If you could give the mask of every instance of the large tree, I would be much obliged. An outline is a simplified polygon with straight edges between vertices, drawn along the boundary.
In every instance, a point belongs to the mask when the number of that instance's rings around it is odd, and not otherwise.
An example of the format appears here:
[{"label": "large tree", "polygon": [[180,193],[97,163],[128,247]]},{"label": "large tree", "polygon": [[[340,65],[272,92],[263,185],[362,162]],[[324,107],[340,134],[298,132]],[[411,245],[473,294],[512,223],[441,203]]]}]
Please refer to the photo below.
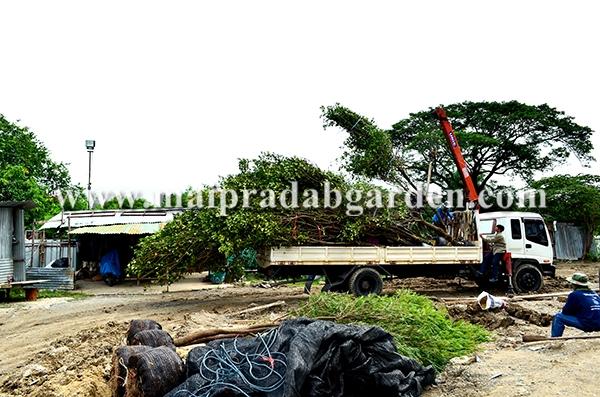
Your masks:
[{"label": "large tree", "polygon": [[0,113],[0,201],[18,201],[31,200],[36,204],[36,208],[27,212],[26,219],[28,224],[33,220],[43,220],[59,210],[58,201],[50,194],[57,190],[68,189],[70,185],[70,177],[66,167],[63,163],[53,161],[48,150],[27,127],[23,127],[9,121]]},{"label": "large tree", "polygon": [[[573,154],[585,164],[592,160],[590,153],[593,147],[590,139],[593,131],[589,128],[575,123],[572,117],[545,104],[536,106],[511,101],[507,102],[465,102],[443,106],[454,128],[478,191],[483,190],[495,176],[502,175],[530,180],[535,172],[550,170],[557,165],[563,163]],[[445,189],[463,188],[438,122],[432,114],[433,108],[416,113],[411,113],[408,118],[401,120],[388,129],[379,128],[374,121],[336,103],[336,105],[322,108],[325,127],[338,126],[349,133],[345,142],[346,150],[343,156],[345,168],[355,174],[415,187],[416,182],[426,182],[430,162],[432,166],[431,182]]]},{"label": "large tree", "polygon": [[600,176],[584,174],[575,176],[565,175],[558,175],[541,179],[532,183],[531,186],[536,189],[544,189],[546,196],[546,208],[537,209],[548,219],[557,221],[574,223],[583,227],[586,237],[584,243],[584,257],[588,255],[593,242],[594,235],[600,232]]}]

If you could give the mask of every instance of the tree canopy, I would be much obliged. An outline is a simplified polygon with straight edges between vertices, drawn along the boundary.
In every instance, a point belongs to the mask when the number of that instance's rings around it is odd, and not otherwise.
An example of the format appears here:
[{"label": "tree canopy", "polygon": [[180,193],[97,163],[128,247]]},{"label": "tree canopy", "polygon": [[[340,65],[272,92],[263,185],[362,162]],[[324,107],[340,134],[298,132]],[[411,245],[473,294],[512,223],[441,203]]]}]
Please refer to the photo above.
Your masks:
[{"label": "tree canopy", "polygon": [[52,215],[59,210],[58,201],[50,195],[53,191],[70,188],[71,180],[65,164],[53,161],[48,150],[27,127],[22,127],[8,120],[0,113],[0,201],[17,201],[32,200],[37,206],[33,209],[26,212],[26,221],[28,225],[33,219],[42,220]]},{"label": "tree canopy", "polygon": [[[592,129],[575,123],[572,117],[546,104],[536,106],[511,101],[507,102],[465,102],[443,106],[454,129],[478,192],[483,190],[494,177],[501,175],[521,178],[529,182],[536,171],[549,171],[573,155],[586,164],[593,159],[590,154],[593,147],[591,141]],[[412,114],[393,125],[391,129],[379,128],[374,121],[336,103],[336,105],[321,108],[325,127],[339,127],[348,132],[343,160],[346,169],[355,174],[412,187],[418,182],[426,182],[429,163],[432,163],[432,182],[444,189],[461,189],[462,184],[438,121],[432,116],[433,108]]]},{"label": "tree canopy", "polygon": [[594,235],[600,232],[600,176],[585,174],[575,176],[567,175],[558,175],[541,179],[532,183],[532,187],[536,189],[544,189],[546,196],[546,208],[538,209],[547,219],[564,222],[571,222],[583,226],[586,236],[584,248],[584,256],[588,254],[592,244]]}]

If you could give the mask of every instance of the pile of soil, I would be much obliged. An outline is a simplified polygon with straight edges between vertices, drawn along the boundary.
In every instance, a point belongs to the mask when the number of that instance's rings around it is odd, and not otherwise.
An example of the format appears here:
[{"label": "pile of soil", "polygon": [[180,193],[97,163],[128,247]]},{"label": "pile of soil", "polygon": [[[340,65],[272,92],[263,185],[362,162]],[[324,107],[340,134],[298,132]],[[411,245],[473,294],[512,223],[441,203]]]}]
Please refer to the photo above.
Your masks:
[{"label": "pile of soil", "polygon": [[108,322],[103,326],[97,326],[81,331],[74,335],[52,342],[48,348],[36,354],[22,367],[9,376],[0,386],[0,395],[4,394],[12,396],[53,397],[71,396],[76,397],[105,397],[111,395],[108,383],[110,375],[113,346],[119,344],[127,328],[127,323]]},{"label": "pile of soil", "polygon": [[552,315],[527,308],[515,303],[510,303],[502,308],[491,310],[482,310],[477,303],[449,305],[447,309],[450,316],[457,320],[463,320],[472,323],[479,324],[490,330],[495,330],[501,328],[507,328],[515,324],[517,320],[522,320],[530,324],[545,327],[550,326],[552,319]]}]

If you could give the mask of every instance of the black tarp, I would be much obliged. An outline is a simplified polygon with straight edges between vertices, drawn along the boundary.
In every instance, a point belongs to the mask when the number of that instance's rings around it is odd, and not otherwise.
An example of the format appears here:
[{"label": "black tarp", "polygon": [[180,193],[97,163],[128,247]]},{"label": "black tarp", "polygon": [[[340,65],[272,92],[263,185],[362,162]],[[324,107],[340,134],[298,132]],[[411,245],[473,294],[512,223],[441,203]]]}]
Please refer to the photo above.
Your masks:
[{"label": "black tarp", "polygon": [[369,396],[419,396],[424,387],[434,383],[435,375],[433,368],[422,366],[415,361],[398,354],[390,334],[377,327],[338,324],[327,321],[300,318],[283,322],[279,328],[253,338],[225,339],[210,342],[205,346],[197,347],[190,351],[187,360],[187,381],[168,393],[167,397],[200,396],[260,396],[277,397],[316,396],[338,397]]}]

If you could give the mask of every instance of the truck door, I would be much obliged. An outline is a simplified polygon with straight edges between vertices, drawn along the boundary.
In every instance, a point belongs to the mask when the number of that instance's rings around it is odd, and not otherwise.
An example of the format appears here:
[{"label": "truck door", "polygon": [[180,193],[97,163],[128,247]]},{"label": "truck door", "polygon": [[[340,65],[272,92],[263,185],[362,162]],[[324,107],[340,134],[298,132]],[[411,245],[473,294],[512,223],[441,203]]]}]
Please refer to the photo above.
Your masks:
[{"label": "truck door", "polygon": [[524,246],[523,231],[521,219],[517,218],[510,218],[508,224],[504,225],[506,229],[504,233],[505,238],[507,245],[507,251],[513,254],[524,254]]},{"label": "truck door", "polygon": [[548,256],[552,259],[552,248],[549,241],[549,238],[545,224],[542,219],[530,218],[522,218],[525,233],[524,248],[525,255],[529,257],[547,258]]}]

